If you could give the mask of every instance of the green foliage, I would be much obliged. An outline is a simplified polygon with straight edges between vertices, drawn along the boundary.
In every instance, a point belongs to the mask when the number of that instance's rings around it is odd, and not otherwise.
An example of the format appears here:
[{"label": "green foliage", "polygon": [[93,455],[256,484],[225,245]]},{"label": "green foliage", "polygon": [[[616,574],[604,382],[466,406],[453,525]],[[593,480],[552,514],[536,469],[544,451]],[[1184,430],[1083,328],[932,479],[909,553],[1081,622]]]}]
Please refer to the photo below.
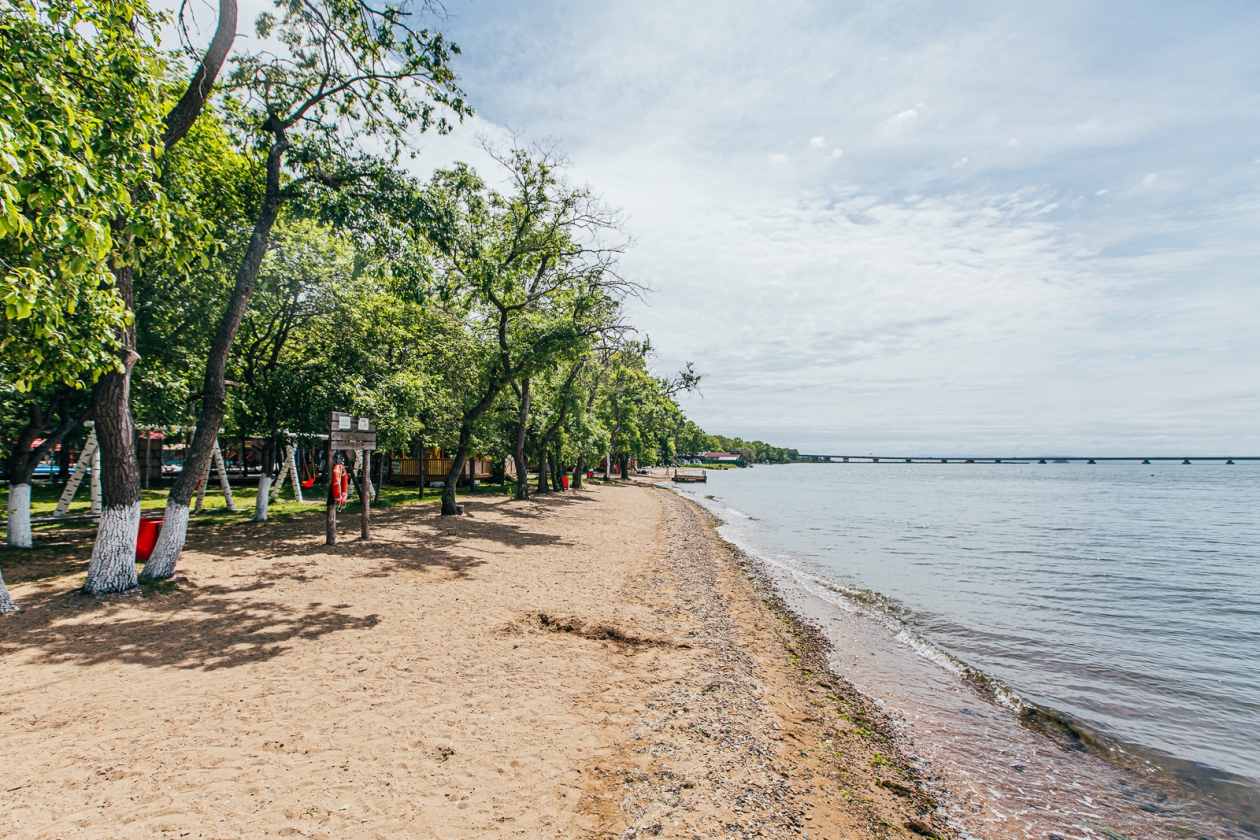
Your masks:
[{"label": "green foliage", "polygon": [[56,381],[82,388],[104,370],[118,368],[117,337],[130,316],[115,290],[111,271],[159,253],[182,267],[194,258],[195,246],[176,237],[175,223],[182,211],[166,201],[158,180],[163,118],[167,109],[166,62],[152,33],[161,20],[142,3],[4,0],[0,5],[0,291],[5,309],[0,331],[0,376],[22,389]]},{"label": "green foliage", "polygon": [[[417,440],[498,457],[513,453],[520,426],[524,382],[530,385],[533,411],[524,417],[527,458],[595,465],[608,453],[658,463],[684,452],[723,448],[746,452],[749,460],[788,460],[795,452],[706,434],[685,416],[676,398],[700,381],[690,367],[669,379],[652,373],[650,342],[633,340],[621,303],[641,290],[617,268],[626,245],[618,213],[564,177],[565,163],[552,147],[489,149],[506,183],[497,189],[460,163],[419,184],[397,166],[408,137],[470,114],[449,62],[460,52],[439,33],[413,27],[404,7],[351,0],[285,0],[256,21],[272,51],[236,55],[224,90],[169,153],[162,154],[162,120],[178,86],[152,35],[160,19],[141,5],[73,0],[0,0],[0,264],[6,313],[0,325],[0,410],[7,440],[37,398],[48,405],[60,382],[82,390],[102,371],[117,367],[118,336],[131,324],[137,333],[132,407],[140,423],[185,424],[192,418],[216,331],[230,299],[249,300],[225,369],[229,387],[224,431],[234,436],[316,435],[325,431],[329,410],[347,410],[375,418],[381,449],[409,449]],[[132,270],[135,312],[129,312],[115,286],[115,271]],[[242,287],[241,272],[253,257],[261,268]]]},{"label": "green foliage", "polygon": [[738,452],[744,461],[751,463],[755,462],[774,463],[789,463],[797,460],[798,450],[775,447],[761,441],[745,441],[739,438],[730,438],[717,435],[712,437],[715,443],[714,450],[719,451]]},{"label": "green foliage", "polygon": [[162,158],[161,186],[169,201],[184,209],[178,225],[193,231],[210,230],[210,242],[197,261],[183,269],[159,253],[139,261],[134,274],[136,347],[141,358],[133,373],[133,412],[140,423],[184,425],[190,422],[188,397],[199,391],[206,358],[217,322],[231,291],[234,272],[249,238],[252,221],[250,211],[262,189],[262,171],[252,159],[235,151],[229,135],[215,111],[207,107],[187,135]]}]

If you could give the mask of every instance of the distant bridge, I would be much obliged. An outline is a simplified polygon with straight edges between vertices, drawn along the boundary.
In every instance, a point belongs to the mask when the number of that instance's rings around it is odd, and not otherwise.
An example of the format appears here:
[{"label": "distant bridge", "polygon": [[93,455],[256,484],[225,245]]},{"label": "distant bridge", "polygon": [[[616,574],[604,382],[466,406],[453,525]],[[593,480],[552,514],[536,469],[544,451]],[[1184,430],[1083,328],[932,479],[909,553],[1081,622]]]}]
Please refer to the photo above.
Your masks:
[{"label": "distant bridge", "polygon": [[1086,464],[1115,463],[1153,464],[1158,462],[1187,464],[1216,462],[1228,464],[1245,461],[1255,462],[1260,460],[1260,456],[1050,456],[1014,457],[974,456],[956,457],[847,455],[829,455],[797,454],[797,461],[824,463],[957,463],[1020,464],[1082,463]]}]

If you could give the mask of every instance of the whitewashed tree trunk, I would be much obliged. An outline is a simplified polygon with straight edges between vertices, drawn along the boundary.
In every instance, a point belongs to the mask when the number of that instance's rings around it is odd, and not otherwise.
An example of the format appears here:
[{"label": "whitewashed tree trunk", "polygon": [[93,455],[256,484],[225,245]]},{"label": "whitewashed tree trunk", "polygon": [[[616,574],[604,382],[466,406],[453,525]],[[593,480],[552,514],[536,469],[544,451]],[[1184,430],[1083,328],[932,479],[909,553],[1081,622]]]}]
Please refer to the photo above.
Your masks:
[{"label": "whitewashed tree trunk", "polygon": [[356,451],[356,467],[359,471],[360,475],[360,494],[366,494],[367,499],[372,499],[374,495],[373,487],[370,472],[370,452],[366,450]]},{"label": "whitewashed tree trunk", "polygon": [[125,591],[138,586],[135,555],[140,516],[140,504],[137,500],[132,505],[102,508],[99,527],[90,563],[84,591],[93,595]]},{"label": "whitewashed tree trunk", "polygon": [[157,580],[169,578],[173,575],[177,561],[184,547],[191,508],[186,504],[168,503],[165,509],[163,525],[153,551],[143,570],[141,577],[146,580]]},{"label": "whitewashed tree trunk", "polygon": [[30,512],[31,485],[27,483],[19,483],[10,487],[10,494],[8,503],[7,546],[11,548],[29,549],[33,547]]},{"label": "whitewashed tree trunk", "polygon": [[20,609],[12,599],[8,590],[2,574],[0,574],[0,614],[15,612]]},{"label": "whitewashed tree trunk", "polygon": [[268,520],[268,514],[272,479],[265,471],[259,478],[258,490],[256,497],[254,517],[254,521],[259,522],[264,522]]},{"label": "whitewashed tree trunk", "polygon": [[3,578],[2,574],[0,574],[0,614],[19,611],[19,608],[12,599]]}]

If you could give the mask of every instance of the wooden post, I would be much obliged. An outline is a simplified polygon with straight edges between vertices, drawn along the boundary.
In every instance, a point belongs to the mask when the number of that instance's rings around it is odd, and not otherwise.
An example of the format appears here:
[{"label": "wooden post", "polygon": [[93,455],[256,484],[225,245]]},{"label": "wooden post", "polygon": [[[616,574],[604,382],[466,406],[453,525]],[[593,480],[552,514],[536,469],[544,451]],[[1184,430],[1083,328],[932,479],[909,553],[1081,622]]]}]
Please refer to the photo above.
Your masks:
[{"label": "wooden post", "polygon": [[426,476],[427,454],[425,446],[425,441],[422,436],[420,439],[419,458],[419,479],[420,485],[419,498],[423,499],[426,485]]},{"label": "wooden post", "polygon": [[328,490],[326,504],[326,545],[336,546],[336,503],[334,498],[333,473],[333,461],[334,451],[330,440],[326,447],[326,472],[328,483]]},{"label": "wooden post", "polygon": [[372,493],[372,487],[370,474],[371,470],[371,450],[364,450],[361,460],[361,481],[360,485],[362,505],[361,510],[361,538],[365,541],[370,540],[370,508]]}]

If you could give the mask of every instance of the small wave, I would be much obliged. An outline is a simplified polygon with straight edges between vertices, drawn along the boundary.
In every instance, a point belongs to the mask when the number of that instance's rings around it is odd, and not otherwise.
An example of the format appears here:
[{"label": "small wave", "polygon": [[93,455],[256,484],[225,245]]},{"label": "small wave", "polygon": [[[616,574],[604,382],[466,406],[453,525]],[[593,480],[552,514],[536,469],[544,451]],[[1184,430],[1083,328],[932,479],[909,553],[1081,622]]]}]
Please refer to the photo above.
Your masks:
[{"label": "small wave", "polygon": [[[1055,712],[1028,701],[999,679],[971,666],[913,631],[901,617],[910,614],[909,609],[895,599],[876,591],[836,581],[803,568],[787,554],[767,555],[741,538],[737,527],[727,518],[728,513],[747,520],[752,517],[709,496],[700,499],[697,494],[681,492],[720,516],[724,523],[722,536],[761,562],[785,571],[807,592],[851,614],[864,614],[886,627],[897,641],[913,650],[916,654],[970,684],[983,695],[1026,720],[1036,720],[1048,725],[1051,720],[1061,721],[1060,729],[1066,732],[1077,733],[1077,727]],[[1072,736],[1075,741],[1093,740],[1081,733]]]},{"label": "small wave", "polygon": [[[897,642],[974,689],[982,697],[1015,716],[1021,725],[1068,750],[1091,754],[1167,792],[1172,798],[1151,806],[1170,813],[1181,807],[1211,822],[1222,816],[1238,828],[1215,836],[1260,837],[1260,809],[1255,780],[1115,738],[1057,710],[1027,699],[1000,679],[973,667],[919,634],[908,624],[914,613],[902,603],[879,592],[838,581],[805,567],[809,559],[782,552],[762,550],[755,542],[758,526],[750,523],[756,519],[713,498],[700,499],[698,494],[679,492],[702,505],[721,520],[720,533],[722,537],[805,592],[850,615],[857,615],[882,625]],[[1203,814],[1195,803],[1210,803],[1211,814]]]}]

